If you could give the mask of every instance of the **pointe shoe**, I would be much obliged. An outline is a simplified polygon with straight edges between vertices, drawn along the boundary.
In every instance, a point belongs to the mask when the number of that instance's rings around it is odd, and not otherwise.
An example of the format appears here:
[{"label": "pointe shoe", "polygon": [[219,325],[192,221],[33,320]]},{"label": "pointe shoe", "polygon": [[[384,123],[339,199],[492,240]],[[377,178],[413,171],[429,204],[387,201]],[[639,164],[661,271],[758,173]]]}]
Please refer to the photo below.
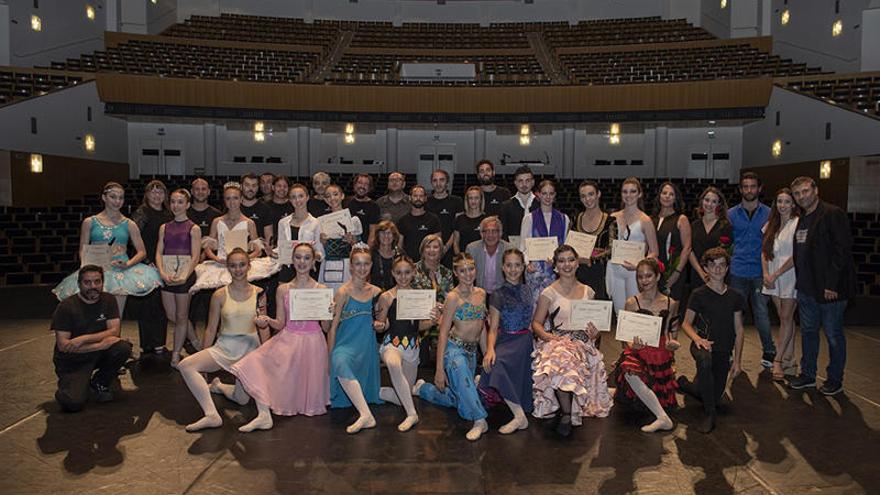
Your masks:
[{"label": "pointe shoe", "polygon": [[262,416],[258,415],[256,418],[247,424],[239,427],[239,431],[245,433],[254,431],[259,430],[270,430],[273,426],[273,421],[270,415],[266,416]]},{"label": "pointe shoe", "polygon": [[673,429],[675,423],[667,416],[660,418],[658,418],[653,422],[647,425],[642,426],[641,429],[642,432],[651,433],[658,431],[667,431]]},{"label": "pointe shoe", "polygon": [[408,431],[419,422],[419,418],[416,414],[411,416],[407,416],[403,422],[398,425],[398,429],[400,432],[404,432]]},{"label": "pointe shoe", "polygon": [[527,417],[523,416],[518,418],[516,416],[513,420],[499,428],[499,433],[506,435],[511,434],[519,430],[523,430],[528,428],[528,421]]},{"label": "pointe shoe", "polygon": [[198,431],[204,429],[220,427],[222,424],[222,419],[219,415],[215,414],[213,415],[205,416],[199,420],[186,426],[185,428],[187,432],[193,432]]},{"label": "pointe shoe", "polygon": [[479,420],[474,423],[472,428],[467,432],[466,436],[467,440],[471,441],[475,441],[480,439],[482,435],[488,431],[488,423],[484,420]]},{"label": "pointe shoe", "polygon": [[348,434],[355,434],[364,429],[374,428],[377,425],[373,416],[365,417],[362,416],[356,421],[345,429]]}]

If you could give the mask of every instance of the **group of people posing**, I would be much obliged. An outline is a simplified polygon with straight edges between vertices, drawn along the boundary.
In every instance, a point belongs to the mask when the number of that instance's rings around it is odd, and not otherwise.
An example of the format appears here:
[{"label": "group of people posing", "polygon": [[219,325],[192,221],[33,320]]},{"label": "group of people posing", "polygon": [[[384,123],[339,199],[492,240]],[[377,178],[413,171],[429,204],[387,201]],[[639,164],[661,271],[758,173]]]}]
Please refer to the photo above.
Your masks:
[{"label": "group of people posing", "polygon": [[[769,207],[760,202],[761,184],[754,172],[740,178],[741,203],[729,209],[720,190],[709,186],[699,197],[693,219],[687,215],[678,186],[666,181],[655,194],[653,211],[646,212],[642,184],[634,177],[622,182],[620,210],[603,212],[599,184],[585,180],[578,189],[584,209],[574,220],[555,208],[556,185],[547,179],[534,188],[534,174],[525,166],[514,173],[515,194],[495,184],[493,163],[484,160],[476,166],[480,185],[467,188],[464,199],[449,194],[449,174],[439,169],[431,176],[432,194],[417,184],[406,195],[404,174],[390,173],[387,195],[372,201],[372,177],[356,175],[351,198],[322,171],[311,177],[314,192],[283,177],[247,175],[223,188],[224,213],[210,206],[208,181],[196,178],[191,189],[168,192],[160,180],[148,183],[143,203],[129,220],[121,212],[125,190],[113,182],[102,190],[103,211],[83,221],[81,240],[84,264],[91,257],[89,246],[109,246],[110,258],[101,265],[86,264],[54,289],[61,302],[53,318],[58,401],[65,410],[82,409],[91,389],[98,400],[110,400],[118,370],[131,355],[131,344],[119,338],[120,320],[128,294],[159,302],[165,313],[142,310],[139,320],[141,355],[165,353],[165,319],[175,325],[171,359],[205,414],[186,428],[191,432],[223,423],[210,394],[215,392],[243,405],[254,398],[258,413],[241,431],[272,428],[272,415],[324,414],[327,407],[355,407],[359,418],[346,429],[350,434],[376,425],[369,405],[385,402],[401,405],[406,415],[397,428],[406,432],[419,422],[413,397],[458,410],[459,417],[472,422],[466,438],[476,441],[487,431],[487,409],[504,403],[514,418],[499,429],[505,435],[528,427],[527,415],[555,419],[553,428],[564,437],[586,417],[607,417],[615,400],[650,412],[653,419],[641,428],[647,432],[672,429],[669,410],[677,406],[676,391],[700,399],[706,412],[700,431],[712,432],[728,377],[742,372],[743,314],[749,305],[763,346],[762,362],[775,379],[797,390],[816,386],[819,326],[824,327],[831,358],[821,392],[830,396],[842,391],[846,351],[842,315],[856,284],[848,222],[844,211],[820,200],[815,180],[801,176],[775,194]],[[626,341],[609,377],[599,344],[602,332],[591,322],[580,328],[570,324],[573,300],[611,299],[614,313],[624,310],[662,318],[660,344]],[[297,289],[333,288],[332,319],[313,321],[292,320],[291,296]],[[437,303],[425,320],[397,319],[397,294],[410,289],[435,290]],[[694,381],[675,376],[674,359],[679,328],[687,334],[697,371]],[[528,259],[527,238],[554,237],[558,246],[549,259]],[[640,242],[644,252],[641,261],[612,261],[614,241]],[[571,230],[595,236],[593,252],[580,253],[566,241]],[[330,233],[319,218],[348,208],[352,223]],[[794,309],[799,309],[802,347],[799,373],[795,355]],[[772,300],[781,322],[776,340],[771,334],[768,300]],[[435,363],[433,382],[418,379],[419,362]],[[223,369],[235,376],[234,386],[202,375]],[[201,340],[195,330],[200,305],[207,310],[207,326]],[[380,387],[380,359],[387,368],[392,387]]]}]

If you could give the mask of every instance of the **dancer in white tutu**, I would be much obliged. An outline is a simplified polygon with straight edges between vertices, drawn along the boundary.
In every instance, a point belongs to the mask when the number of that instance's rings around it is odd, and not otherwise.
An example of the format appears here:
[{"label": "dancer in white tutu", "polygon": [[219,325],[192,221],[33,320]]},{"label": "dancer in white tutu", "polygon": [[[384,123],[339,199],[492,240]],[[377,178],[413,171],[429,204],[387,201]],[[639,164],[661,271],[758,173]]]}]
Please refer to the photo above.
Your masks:
[{"label": "dancer in white tutu", "polygon": [[234,181],[224,185],[223,198],[227,212],[213,220],[210,233],[203,243],[204,247],[205,260],[195,268],[197,279],[189,293],[195,293],[201,290],[221,287],[231,282],[231,277],[225,265],[228,250],[232,251],[234,232],[241,231],[245,232],[244,239],[245,246],[236,246],[246,250],[251,262],[247,280],[252,282],[267,278],[280,271],[280,265],[272,258],[263,255],[263,244],[258,235],[254,221],[246,217],[240,210],[242,193],[240,185]]}]

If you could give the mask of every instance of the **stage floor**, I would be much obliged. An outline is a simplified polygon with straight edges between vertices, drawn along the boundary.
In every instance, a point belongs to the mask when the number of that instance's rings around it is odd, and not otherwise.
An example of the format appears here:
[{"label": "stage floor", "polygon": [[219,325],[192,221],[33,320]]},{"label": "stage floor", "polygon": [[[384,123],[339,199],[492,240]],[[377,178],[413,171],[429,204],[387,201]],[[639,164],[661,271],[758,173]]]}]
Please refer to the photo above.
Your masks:
[{"label": "stage floor", "polygon": [[[760,365],[760,345],[753,327],[747,329],[744,356],[745,375],[732,382],[727,410],[713,435],[698,434],[695,427],[702,414],[699,404],[678,396],[684,407],[673,415],[677,428],[664,434],[643,434],[637,427],[649,420],[616,407],[609,418],[588,420],[563,442],[546,431],[548,423],[532,419],[528,429],[507,437],[496,433],[509,416],[505,409],[490,414],[491,432],[475,444],[463,438],[468,426],[454,412],[416,401],[422,421],[409,433],[397,433],[396,424],[404,418],[402,409],[391,404],[373,407],[379,426],[350,437],[343,429],[352,419],[353,410],[332,411],[323,417],[275,417],[275,429],[242,435],[236,429],[256,414],[252,403],[242,408],[220,397],[215,398],[225,422],[222,428],[191,434],[182,428],[201,413],[178,374],[159,361],[132,362],[122,381],[124,391],[114,403],[91,404],[80,414],[62,414],[52,398],[56,382],[51,359],[53,339],[46,320],[0,320],[0,477],[4,494],[97,493],[159,494],[280,493],[491,493],[495,494],[680,493],[801,493],[812,490],[833,493],[874,493],[880,485],[880,438],[880,328],[851,328],[847,330],[849,356],[845,393],[828,399],[814,390],[794,393],[774,383]],[[692,377],[694,366],[683,337],[677,370]],[[619,344],[606,336],[602,344],[608,368],[617,359]],[[124,322],[123,337],[137,341],[136,323]],[[828,362],[823,345],[819,369]]]}]

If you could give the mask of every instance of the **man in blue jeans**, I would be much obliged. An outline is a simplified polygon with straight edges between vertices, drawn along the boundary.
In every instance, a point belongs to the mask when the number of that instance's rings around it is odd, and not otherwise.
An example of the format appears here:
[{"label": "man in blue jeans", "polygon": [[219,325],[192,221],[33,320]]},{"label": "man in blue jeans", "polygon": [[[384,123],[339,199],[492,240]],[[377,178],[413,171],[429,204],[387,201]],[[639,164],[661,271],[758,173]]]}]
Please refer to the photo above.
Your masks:
[{"label": "man in blue jeans", "polygon": [[762,293],[763,283],[761,256],[763,229],[769,218],[770,208],[758,200],[762,188],[758,176],[753,171],[741,174],[739,188],[741,195],[741,203],[729,209],[728,214],[733,230],[733,252],[730,270],[730,287],[739,292],[751,307],[754,322],[761,340],[763,350],[761,364],[766,368],[771,368],[776,354],[776,350],[772,336],[768,308],[768,297]]},{"label": "man in blue jeans", "polygon": [[795,179],[791,185],[794,198],[803,211],[796,227],[793,255],[797,279],[796,286],[802,338],[801,374],[789,383],[790,388],[798,390],[815,387],[819,344],[819,326],[824,328],[829,350],[830,361],[825,382],[818,390],[825,395],[835,395],[843,391],[843,376],[846,358],[846,343],[843,327],[843,319],[848,299],[855,294],[855,269],[852,254],[852,241],[848,218],[842,209],[820,200],[816,183],[812,178],[803,176]]}]

